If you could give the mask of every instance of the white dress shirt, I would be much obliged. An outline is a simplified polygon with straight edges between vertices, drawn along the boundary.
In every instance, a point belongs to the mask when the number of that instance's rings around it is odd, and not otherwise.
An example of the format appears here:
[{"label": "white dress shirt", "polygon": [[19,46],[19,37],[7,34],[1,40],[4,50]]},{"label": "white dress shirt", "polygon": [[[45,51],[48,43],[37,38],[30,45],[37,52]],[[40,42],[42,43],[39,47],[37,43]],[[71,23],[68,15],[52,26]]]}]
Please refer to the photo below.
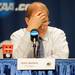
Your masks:
[{"label": "white dress shirt", "polygon": [[[51,57],[57,59],[63,59],[68,58],[69,54],[68,42],[67,44],[65,33],[60,29],[54,27],[50,27],[49,25],[46,35],[45,34],[43,42],[44,48],[44,58]],[[11,40],[13,43],[14,47],[13,54],[13,58],[32,58],[34,54],[33,53],[33,46],[32,48],[33,45],[30,39],[30,32],[27,31],[26,28],[22,28],[24,29],[20,29],[13,33],[10,38],[11,38]]]}]

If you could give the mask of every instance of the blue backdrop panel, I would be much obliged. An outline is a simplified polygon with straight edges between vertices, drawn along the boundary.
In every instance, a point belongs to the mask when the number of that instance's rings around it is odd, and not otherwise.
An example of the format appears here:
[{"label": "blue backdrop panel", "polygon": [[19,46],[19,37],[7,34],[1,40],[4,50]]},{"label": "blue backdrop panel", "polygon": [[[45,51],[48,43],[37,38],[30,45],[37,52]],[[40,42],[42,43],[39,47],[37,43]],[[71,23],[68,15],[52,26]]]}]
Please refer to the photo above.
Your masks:
[{"label": "blue backdrop panel", "polygon": [[17,70],[17,60],[16,59],[10,60],[12,59],[3,59],[5,60],[0,60],[0,75],[75,75],[75,60],[73,59],[65,59],[61,60],[63,59],[59,60],[56,60],[55,65],[55,69],[53,70]]}]

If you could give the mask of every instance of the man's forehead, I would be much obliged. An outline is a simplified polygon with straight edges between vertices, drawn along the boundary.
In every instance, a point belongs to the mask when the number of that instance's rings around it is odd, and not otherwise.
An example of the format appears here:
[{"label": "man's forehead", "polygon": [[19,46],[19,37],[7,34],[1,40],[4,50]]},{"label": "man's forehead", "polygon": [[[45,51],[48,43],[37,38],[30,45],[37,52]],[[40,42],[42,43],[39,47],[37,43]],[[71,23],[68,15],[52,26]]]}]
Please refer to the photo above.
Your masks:
[{"label": "man's forehead", "polygon": [[44,7],[35,5],[32,10],[33,13],[37,13],[39,11],[43,11],[41,12],[47,13],[48,12]]},{"label": "man's forehead", "polygon": [[35,4],[31,4],[30,8],[31,6],[32,9],[36,11],[37,10],[47,10],[47,8],[48,7],[44,6],[44,4],[34,3]]},{"label": "man's forehead", "polygon": [[34,9],[32,13],[33,14],[39,13],[37,12],[44,13],[46,15],[48,15],[46,10],[42,9],[36,9],[36,12]]},{"label": "man's forehead", "polygon": [[34,13],[37,13],[38,11],[42,11],[46,13],[46,14],[50,13],[48,11],[48,9],[45,4],[41,3],[39,3],[35,2],[35,3],[30,4],[27,10],[27,12],[29,16]]}]

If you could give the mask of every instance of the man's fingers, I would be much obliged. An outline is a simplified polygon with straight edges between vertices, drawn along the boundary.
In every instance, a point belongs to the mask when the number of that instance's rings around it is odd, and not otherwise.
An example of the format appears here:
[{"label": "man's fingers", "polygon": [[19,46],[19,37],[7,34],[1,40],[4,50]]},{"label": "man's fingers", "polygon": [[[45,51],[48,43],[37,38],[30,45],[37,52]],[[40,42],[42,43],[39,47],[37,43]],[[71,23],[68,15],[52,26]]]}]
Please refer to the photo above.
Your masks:
[{"label": "man's fingers", "polygon": [[38,12],[33,16],[39,16],[42,12],[43,11],[40,11]]},{"label": "man's fingers", "polygon": [[41,11],[40,11],[34,15],[40,19],[38,20],[46,21],[46,14]]},{"label": "man's fingers", "polygon": [[47,21],[42,24],[45,26],[49,24],[49,21]]},{"label": "man's fingers", "polygon": [[41,13],[39,16],[40,18],[44,16],[46,16],[46,14],[45,13]]},{"label": "man's fingers", "polygon": [[45,20],[46,18],[46,16],[42,16],[41,18],[40,16],[40,19]]}]

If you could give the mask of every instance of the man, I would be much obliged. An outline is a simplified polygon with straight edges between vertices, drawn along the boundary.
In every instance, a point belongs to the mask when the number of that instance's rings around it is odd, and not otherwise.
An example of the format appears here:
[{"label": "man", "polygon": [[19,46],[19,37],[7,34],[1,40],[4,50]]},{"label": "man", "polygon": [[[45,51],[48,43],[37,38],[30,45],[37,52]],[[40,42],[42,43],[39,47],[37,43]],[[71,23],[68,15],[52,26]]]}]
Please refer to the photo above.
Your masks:
[{"label": "man", "polygon": [[[65,35],[63,31],[54,27],[48,26],[49,22],[49,18],[48,17],[49,13],[48,9],[45,4],[44,4],[40,2],[34,2],[28,6],[27,11],[27,17],[25,17],[26,25],[27,23],[27,28],[24,28],[19,30],[15,32],[11,35],[11,41],[12,41],[14,45],[13,58],[29,58],[34,57],[33,50],[34,52],[32,45],[33,47],[32,41],[30,39],[30,33],[32,29],[37,29],[39,33],[39,35],[43,40],[43,42],[42,40],[44,48],[43,51],[41,51],[40,57],[42,57],[46,58],[51,57],[57,59],[61,59],[68,58],[69,53],[68,44],[66,40],[66,39]],[[42,53],[43,52],[45,53]]]}]

